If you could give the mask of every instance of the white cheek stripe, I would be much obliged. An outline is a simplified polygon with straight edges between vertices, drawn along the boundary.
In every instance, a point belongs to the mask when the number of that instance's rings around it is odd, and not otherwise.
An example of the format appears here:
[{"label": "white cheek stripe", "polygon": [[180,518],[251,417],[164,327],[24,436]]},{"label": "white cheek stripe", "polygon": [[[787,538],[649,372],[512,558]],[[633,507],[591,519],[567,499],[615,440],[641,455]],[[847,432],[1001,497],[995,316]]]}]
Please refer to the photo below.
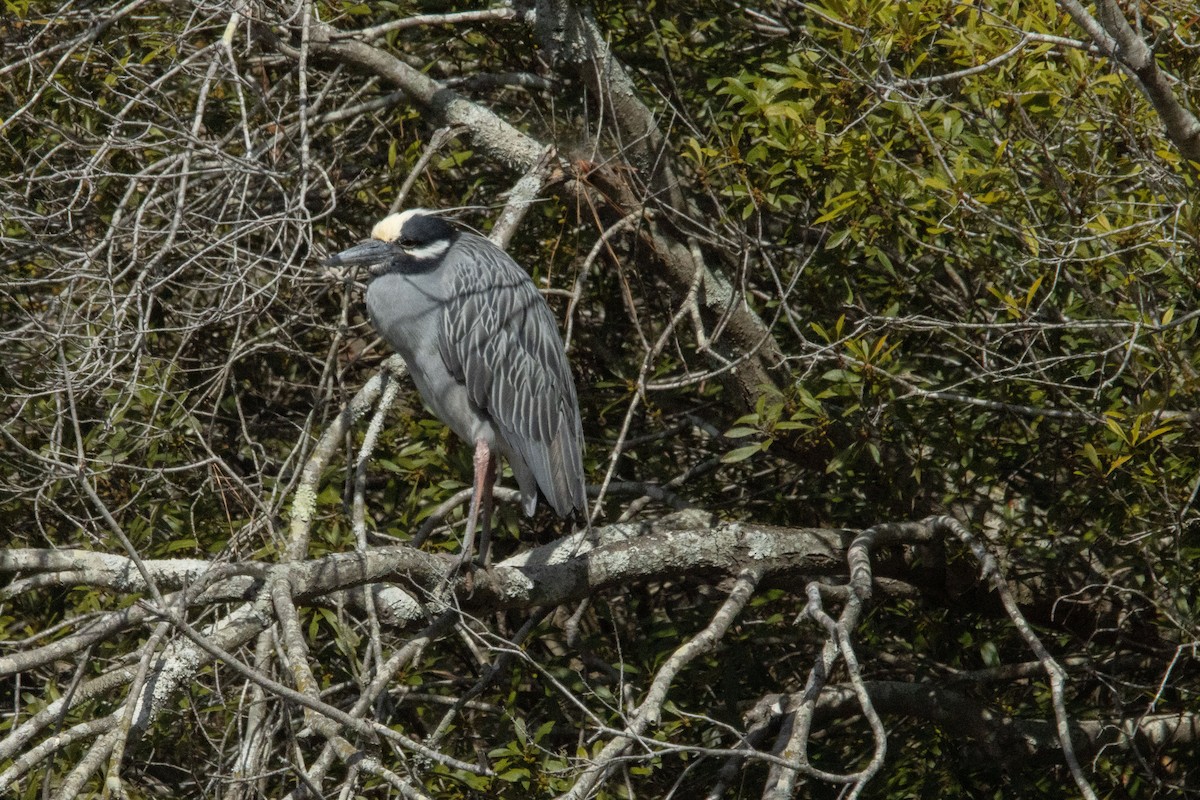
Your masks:
[{"label": "white cheek stripe", "polygon": [[423,247],[406,249],[405,251],[409,256],[415,260],[421,261],[434,259],[443,255],[449,248],[451,242],[444,240],[439,240]]}]

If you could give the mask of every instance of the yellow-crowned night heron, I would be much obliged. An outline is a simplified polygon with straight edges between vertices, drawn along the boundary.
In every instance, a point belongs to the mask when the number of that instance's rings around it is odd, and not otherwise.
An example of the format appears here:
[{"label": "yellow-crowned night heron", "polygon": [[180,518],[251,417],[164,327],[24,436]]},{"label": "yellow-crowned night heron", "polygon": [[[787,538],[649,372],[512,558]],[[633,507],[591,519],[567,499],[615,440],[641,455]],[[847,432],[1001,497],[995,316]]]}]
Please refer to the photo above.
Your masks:
[{"label": "yellow-crowned night heron", "polygon": [[388,216],[374,226],[371,238],[326,260],[325,265],[368,266],[366,302],[371,321],[384,339],[402,356],[426,405],[460,437],[474,444],[474,490],[459,564],[469,561],[482,508],[480,558],[486,563],[497,450],[508,460],[519,486],[526,515],[534,514],[539,491],[561,517],[587,510],[581,453],[582,429],[575,387],[552,312],[526,272],[501,249],[484,237],[463,231],[430,210],[414,209]]}]

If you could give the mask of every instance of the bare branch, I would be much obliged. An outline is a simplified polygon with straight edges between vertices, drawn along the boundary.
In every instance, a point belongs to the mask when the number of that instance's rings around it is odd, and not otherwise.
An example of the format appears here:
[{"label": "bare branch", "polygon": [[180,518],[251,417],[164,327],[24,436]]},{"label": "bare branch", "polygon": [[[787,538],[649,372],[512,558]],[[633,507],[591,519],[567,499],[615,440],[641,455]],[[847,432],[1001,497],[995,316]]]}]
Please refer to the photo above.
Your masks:
[{"label": "bare branch", "polygon": [[1200,162],[1200,119],[1177,96],[1171,80],[1157,64],[1153,51],[1128,23],[1121,9],[1114,0],[1101,0],[1097,3],[1098,19],[1090,14],[1078,0],[1059,0],[1060,5],[1094,42],[1098,49],[1134,78],[1162,120],[1168,135],[1184,157],[1195,162]]}]

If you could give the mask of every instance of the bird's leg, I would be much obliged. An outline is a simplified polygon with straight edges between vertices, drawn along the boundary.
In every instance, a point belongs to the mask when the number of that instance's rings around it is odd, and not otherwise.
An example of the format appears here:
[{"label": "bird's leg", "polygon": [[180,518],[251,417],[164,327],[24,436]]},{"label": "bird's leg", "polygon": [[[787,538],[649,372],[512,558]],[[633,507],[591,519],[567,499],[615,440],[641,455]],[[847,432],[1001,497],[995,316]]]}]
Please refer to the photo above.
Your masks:
[{"label": "bird's leg", "polygon": [[[497,474],[497,463],[494,453],[489,452],[485,468],[480,505],[481,516],[478,554],[478,560],[481,566],[486,567],[490,566],[490,535],[494,498],[494,490]],[[478,478],[475,491],[479,492]]]},{"label": "bird's leg", "polygon": [[490,544],[490,524],[492,508],[492,491],[495,481],[495,458],[486,441],[480,439],[475,442],[474,463],[474,488],[468,514],[467,524],[461,553],[451,569],[453,573],[472,560],[476,530],[479,525],[482,507],[482,530],[480,536],[480,561],[485,564]]}]

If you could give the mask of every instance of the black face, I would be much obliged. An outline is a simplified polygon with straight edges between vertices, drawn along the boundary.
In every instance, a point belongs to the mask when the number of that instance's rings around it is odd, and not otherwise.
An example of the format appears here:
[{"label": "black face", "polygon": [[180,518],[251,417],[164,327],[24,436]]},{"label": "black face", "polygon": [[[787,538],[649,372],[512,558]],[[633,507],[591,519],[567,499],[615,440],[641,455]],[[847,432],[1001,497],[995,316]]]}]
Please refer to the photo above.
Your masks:
[{"label": "black face", "polygon": [[433,270],[443,263],[443,258],[459,234],[456,228],[445,219],[434,215],[419,213],[406,220],[397,236],[389,244],[393,251],[392,257],[385,263],[372,268],[372,273],[376,275],[392,272],[402,272],[408,274],[426,273]]},{"label": "black face", "polygon": [[441,217],[427,214],[416,214],[405,222],[398,237],[392,242],[418,258],[420,253],[414,252],[422,250],[441,241],[452,243],[457,236],[457,230],[448,221]]}]

